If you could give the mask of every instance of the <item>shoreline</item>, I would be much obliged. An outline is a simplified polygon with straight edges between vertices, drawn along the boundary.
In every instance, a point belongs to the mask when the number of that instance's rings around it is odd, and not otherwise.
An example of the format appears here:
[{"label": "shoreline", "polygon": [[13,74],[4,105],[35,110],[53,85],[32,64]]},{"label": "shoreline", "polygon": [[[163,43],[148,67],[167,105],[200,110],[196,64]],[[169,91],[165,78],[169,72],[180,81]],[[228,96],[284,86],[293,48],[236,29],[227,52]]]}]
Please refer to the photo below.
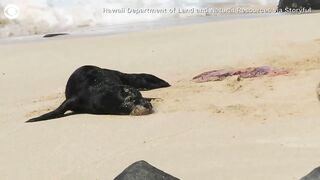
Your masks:
[{"label": "shoreline", "polygon": [[[194,25],[215,22],[241,20],[256,18],[265,18],[279,16],[287,16],[290,14],[270,13],[264,13],[262,14],[249,14],[237,15],[215,16],[200,16],[180,18],[166,18],[150,22],[140,22],[124,24],[120,24],[107,26],[98,25],[95,27],[80,27],[76,29],[69,31],[55,31],[50,33],[68,33],[70,34],[61,37],[51,38],[52,39],[74,38],[96,36],[105,36],[121,34],[136,32],[140,32],[158,30],[175,27]],[[0,39],[0,44],[5,44],[25,42],[39,41],[46,40],[50,40],[50,38],[43,38],[44,34],[37,35],[22,36],[12,37],[6,37]]]}]

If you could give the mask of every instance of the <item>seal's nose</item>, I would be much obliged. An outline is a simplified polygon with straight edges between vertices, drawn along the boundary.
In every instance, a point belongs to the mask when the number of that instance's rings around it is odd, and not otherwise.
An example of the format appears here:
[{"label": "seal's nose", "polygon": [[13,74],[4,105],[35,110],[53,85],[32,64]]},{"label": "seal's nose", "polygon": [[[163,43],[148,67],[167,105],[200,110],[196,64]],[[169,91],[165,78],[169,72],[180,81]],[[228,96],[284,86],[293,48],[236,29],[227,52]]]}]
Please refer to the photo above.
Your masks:
[{"label": "seal's nose", "polygon": [[142,104],[143,106],[144,107],[151,110],[153,108],[151,103],[148,101],[146,101]]},{"label": "seal's nose", "polygon": [[134,116],[143,115],[151,114],[153,112],[152,108],[153,109],[152,105],[149,101],[145,99],[141,99],[139,104],[134,107],[130,114],[131,115],[136,115]]},{"label": "seal's nose", "polygon": [[137,116],[151,114],[153,112],[151,107],[151,109],[150,109],[140,105],[136,105],[131,112],[130,115]]}]

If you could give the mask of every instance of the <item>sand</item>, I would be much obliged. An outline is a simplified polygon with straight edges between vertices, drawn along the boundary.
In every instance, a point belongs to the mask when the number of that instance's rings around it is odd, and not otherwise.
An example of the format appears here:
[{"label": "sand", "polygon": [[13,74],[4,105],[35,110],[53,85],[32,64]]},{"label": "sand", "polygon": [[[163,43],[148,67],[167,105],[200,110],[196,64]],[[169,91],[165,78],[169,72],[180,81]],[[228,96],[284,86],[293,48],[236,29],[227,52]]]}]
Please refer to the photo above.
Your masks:
[{"label": "sand", "polygon": [[[274,17],[217,22],[159,29],[157,30],[114,35],[70,38],[60,37],[38,41],[0,44],[0,90],[1,94],[0,109],[0,171],[1,179],[50,179],[54,180],[61,179],[112,179],[131,163],[142,159],[159,168],[177,177],[187,180],[201,179],[268,180],[293,180],[301,178],[314,168],[320,165],[320,110],[316,90],[320,80],[320,14]],[[65,84],[70,74],[78,67],[86,64],[90,64],[126,72],[145,72],[154,74],[170,82],[173,87],[144,92],[143,96],[162,98],[153,102],[156,113],[147,116],[75,115],[54,120],[35,123],[23,123],[28,119],[46,112],[56,107],[63,101]],[[238,81],[233,77],[220,82],[192,83],[192,77],[205,71],[222,68],[255,66],[270,65],[289,69],[291,74],[284,76],[255,78]]]}]

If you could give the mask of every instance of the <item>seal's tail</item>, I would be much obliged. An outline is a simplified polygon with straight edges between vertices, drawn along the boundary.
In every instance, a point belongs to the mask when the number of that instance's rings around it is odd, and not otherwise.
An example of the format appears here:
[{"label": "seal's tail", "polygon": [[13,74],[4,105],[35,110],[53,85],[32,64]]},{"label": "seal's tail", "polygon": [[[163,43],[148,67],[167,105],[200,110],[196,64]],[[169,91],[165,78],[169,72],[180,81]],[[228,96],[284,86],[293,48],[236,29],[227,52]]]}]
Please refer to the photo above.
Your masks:
[{"label": "seal's tail", "polygon": [[56,109],[48,113],[42,115],[38,117],[30,119],[27,121],[25,122],[27,123],[41,121],[53,119],[63,117],[65,112],[71,109],[70,108],[70,107],[73,102],[73,100],[71,99],[67,99],[69,100],[66,100]]}]

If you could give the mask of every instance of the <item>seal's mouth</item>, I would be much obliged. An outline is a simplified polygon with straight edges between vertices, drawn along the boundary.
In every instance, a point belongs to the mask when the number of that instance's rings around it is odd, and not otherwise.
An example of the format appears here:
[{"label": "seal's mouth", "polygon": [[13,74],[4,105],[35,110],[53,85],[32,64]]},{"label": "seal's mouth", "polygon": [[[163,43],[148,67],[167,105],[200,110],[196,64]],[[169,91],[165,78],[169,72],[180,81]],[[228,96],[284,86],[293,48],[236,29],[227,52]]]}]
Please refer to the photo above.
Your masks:
[{"label": "seal's mouth", "polygon": [[153,113],[153,112],[152,108],[147,108],[141,105],[136,105],[132,111],[131,111],[130,115],[136,116],[145,115]]}]

